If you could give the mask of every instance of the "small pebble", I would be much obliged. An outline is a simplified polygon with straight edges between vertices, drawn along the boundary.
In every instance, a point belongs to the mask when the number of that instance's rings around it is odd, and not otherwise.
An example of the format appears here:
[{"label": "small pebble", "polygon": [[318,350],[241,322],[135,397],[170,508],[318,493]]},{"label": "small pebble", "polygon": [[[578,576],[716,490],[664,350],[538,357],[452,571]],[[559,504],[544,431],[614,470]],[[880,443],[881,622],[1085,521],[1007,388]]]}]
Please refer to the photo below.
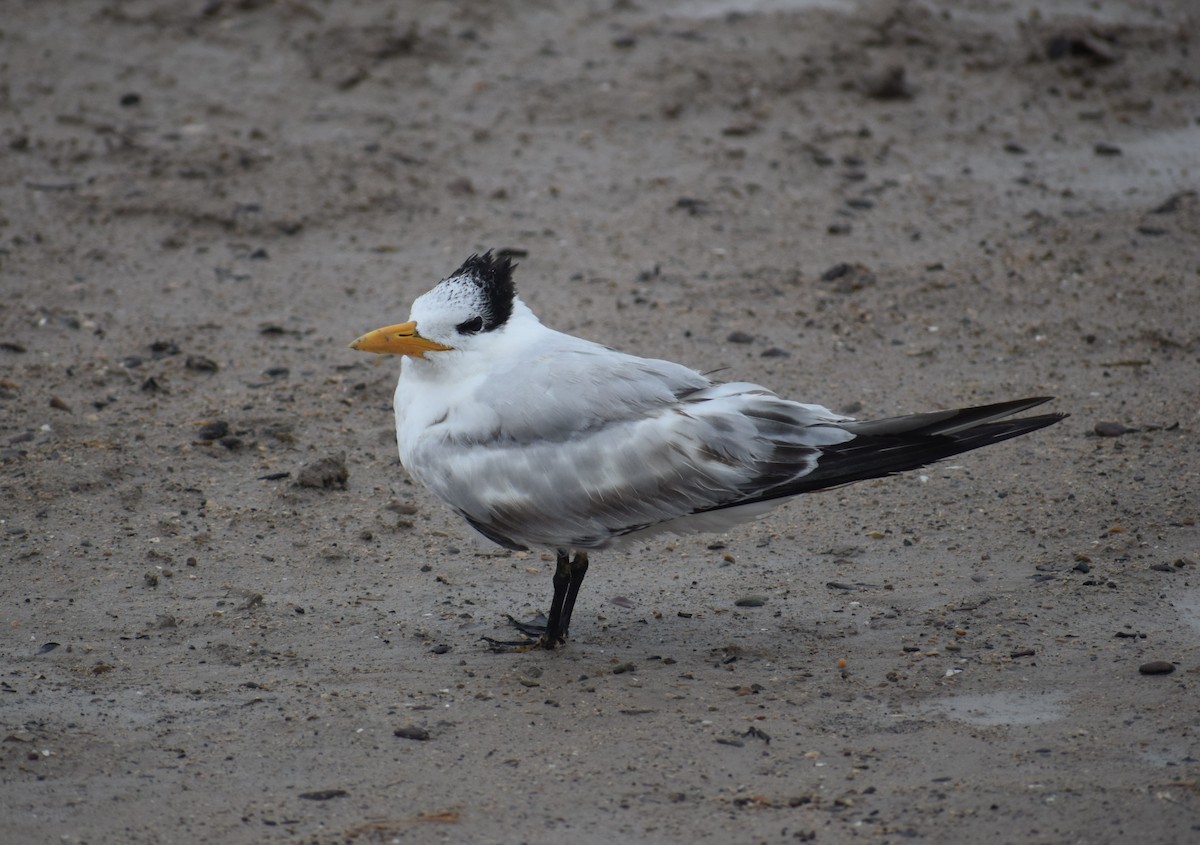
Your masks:
[{"label": "small pebble", "polygon": [[214,373],[218,371],[219,367],[215,362],[210,359],[203,356],[193,356],[189,355],[186,360],[185,365],[186,368],[193,371]]},{"label": "small pebble", "polygon": [[396,728],[393,733],[395,737],[420,741],[426,741],[430,739],[430,734],[426,729],[412,725]]},{"label": "small pebble", "polygon": [[1145,663],[1139,666],[1139,672],[1144,675],[1161,675],[1173,673],[1176,667],[1171,662],[1158,660]]},{"label": "small pebble", "polygon": [[747,333],[739,330],[731,333],[727,336],[726,341],[730,343],[743,344],[748,344],[753,343],[754,337]]},{"label": "small pebble", "polygon": [[864,80],[863,85],[863,92],[870,98],[882,100],[893,100],[910,99],[913,95],[913,91],[906,79],[906,71],[903,66],[895,65],[887,68],[881,73]]},{"label": "small pebble", "polygon": [[735,606],[742,607],[760,607],[764,606],[766,602],[766,598],[762,596],[746,596],[735,601]]},{"label": "small pebble", "polygon": [[327,489],[334,488],[345,489],[349,474],[343,454],[322,458],[305,465],[298,471],[296,486]]},{"label": "small pebble", "polygon": [[1094,432],[1097,436],[1104,437],[1118,437],[1135,430],[1118,423],[1101,421],[1095,424],[1094,428]]},{"label": "small pebble", "polygon": [[227,422],[222,420],[216,420],[202,426],[199,430],[197,436],[199,440],[204,440],[209,441],[218,440],[226,436],[229,432],[229,426]]}]

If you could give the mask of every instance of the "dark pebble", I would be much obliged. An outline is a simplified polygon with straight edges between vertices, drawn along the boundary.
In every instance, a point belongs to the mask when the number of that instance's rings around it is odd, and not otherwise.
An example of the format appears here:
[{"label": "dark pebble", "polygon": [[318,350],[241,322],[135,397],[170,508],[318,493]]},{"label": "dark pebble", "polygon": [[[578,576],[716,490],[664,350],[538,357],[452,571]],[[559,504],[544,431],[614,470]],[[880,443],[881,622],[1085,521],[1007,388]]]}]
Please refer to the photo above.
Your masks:
[{"label": "dark pebble", "polygon": [[792,356],[789,351],[776,347],[772,347],[763,351],[760,357],[769,358],[786,358]]},{"label": "dark pebble", "polygon": [[1098,38],[1071,33],[1060,33],[1050,38],[1046,43],[1046,54],[1048,59],[1057,60],[1068,57],[1085,58],[1098,65],[1110,64],[1118,60],[1119,56],[1110,45]]},{"label": "dark pebble", "polygon": [[827,283],[833,283],[833,287],[836,292],[846,294],[852,293],[875,284],[877,280],[873,272],[861,264],[854,264],[840,263],[829,268],[821,275],[820,280]]},{"label": "dark pebble", "polygon": [[1164,236],[1168,233],[1167,229],[1162,227],[1143,224],[1137,227],[1137,232],[1142,235],[1150,237]]},{"label": "dark pebble", "polygon": [[1173,673],[1176,667],[1171,662],[1158,660],[1145,663],[1139,666],[1139,673],[1146,675],[1161,675]]},{"label": "dark pebble", "polygon": [[1121,148],[1113,144],[1103,142],[1099,142],[1094,147],[1094,154],[1101,156],[1119,156],[1123,154]]},{"label": "dark pebble", "polygon": [[1182,191],[1171,196],[1161,204],[1153,209],[1150,213],[1155,214],[1171,214],[1178,211],[1183,200],[1187,198],[1196,196],[1196,191]]},{"label": "dark pebble", "polygon": [[675,207],[683,209],[691,216],[696,216],[707,213],[709,205],[707,201],[701,199],[686,197],[681,197],[675,202]]},{"label": "dark pebble", "polygon": [[36,653],[40,655],[48,653],[58,648],[60,644],[56,642],[45,642]]},{"label": "dark pebble", "polygon": [[426,741],[430,739],[430,734],[426,729],[411,725],[394,729],[394,736],[401,738],[420,741]]},{"label": "dark pebble", "polygon": [[142,99],[141,95],[135,92],[130,92],[121,96],[119,102],[122,107],[131,107],[139,105],[141,103]]},{"label": "dark pebble", "polygon": [[448,653],[450,650],[450,646],[444,644],[440,644],[435,646],[431,649],[431,653],[440,655]]},{"label": "dark pebble", "polygon": [[199,430],[197,435],[198,439],[211,441],[220,439],[226,436],[229,432],[229,426],[227,422],[222,420],[216,420],[202,426]]},{"label": "dark pebble", "polygon": [[1097,422],[1094,427],[1094,432],[1097,436],[1106,437],[1118,437],[1135,430],[1116,422]]},{"label": "dark pebble", "polygon": [[299,798],[307,800],[319,801],[348,796],[348,791],[340,789],[328,789],[303,793],[299,794]]},{"label": "dark pebble", "polygon": [[187,369],[200,372],[216,373],[219,368],[217,364],[209,358],[202,356],[193,356],[189,355],[186,360],[185,365]]},{"label": "dark pebble", "polygon": [[226,435],[226,436],[219,438],[217,442],[225,448],[232,451],[241,448],[243,444],[243,440],[235,435]]},{"label": "dark pebble", "polygon": [[742,607],[760,607],[764,606],[766,602],[766,598],[761,596],[748,596],[735,601],[735,606]]},{"label": "dark pebble", "polygon": [[834,265],[822,273],[820,280],[824,282],[829,282],[834,281],[844,276],[849,272],[851,268],[849,264],[844,262]]},{"label": "dark pebble", "polygon": [[1081,560],[1080,562],[1076,563],[1072,570],[1086,574],[1090,572],[1090,564]]},{"label": "dark pebble", "polygon": [[754,337],[747,333],[739,330],[731,333],[727,336],[726,341],[730,343],[745,344],[749,344],[754,341]]},{"label": "dark pebble", "polygon": [[316,460],[302,467],[297,474],[297,485],[303,487],[320,488],[324,489],[337,488],[345,489],[349,474],[345,464],[345,454],[334,455]]},{"label": "dark pebble", "polygon": [[887,100],[910,99],[913,95],[913,89],[908,85],[904,66],[895,65],[887,68],[883,72],[864,81],[863,89],[866,96],[874,99]]},{"label": "dark pebble", "polygon": [[1005,152],[1016,155],[1024,155],[1028,150],[1021,144],[1014,142],[1009,142],[1005,144],[1003,148]]}]

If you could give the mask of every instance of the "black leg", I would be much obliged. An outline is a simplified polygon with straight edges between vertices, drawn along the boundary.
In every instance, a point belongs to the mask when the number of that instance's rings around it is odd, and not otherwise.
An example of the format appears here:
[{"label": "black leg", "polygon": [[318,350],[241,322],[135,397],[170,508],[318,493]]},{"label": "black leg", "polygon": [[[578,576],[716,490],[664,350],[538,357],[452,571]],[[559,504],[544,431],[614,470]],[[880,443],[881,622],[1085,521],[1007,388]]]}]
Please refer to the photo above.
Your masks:
[{"label": "black leg", "polygon": [[589,562],[587,553],[580,551],[576,555],[569,568],[570,577],[562,610],[561,635],[565,638],[568,634],[572,613],[579,590],[588,570]]},{"label": "black leg", "polygon": [[557,550],[556,569],[552,581],[554,592],[551,607],[545,631],[540,640],[541,648],[552,649],[565,638],[570,617],[570,608],[567,603],[570,588],[573,583],[572,566],[568,551]]},{"label": "black leg", "polygon": [[574,606],[582,583],[587,573],[589,562],[587,552],[577,552],[572,560],[567,550],[557,550],[556,569],[552,581],[554,592],[549,615],[544,626],[536,623],[526,623],[509,616],[510,623],[532,639],[517,642],[497,640],[487,637],[482,638],[491,644],[492,650],[498,652],[523,651],[533,648],[552,650],[567,637]]}]

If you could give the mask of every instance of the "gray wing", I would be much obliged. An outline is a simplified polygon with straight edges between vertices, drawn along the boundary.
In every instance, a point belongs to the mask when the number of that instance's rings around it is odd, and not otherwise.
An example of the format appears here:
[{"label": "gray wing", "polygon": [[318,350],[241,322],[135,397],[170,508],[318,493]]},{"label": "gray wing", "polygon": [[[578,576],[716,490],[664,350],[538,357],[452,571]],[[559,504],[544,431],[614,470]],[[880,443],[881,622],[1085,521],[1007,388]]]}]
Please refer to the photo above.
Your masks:
[{"label": "gray wing", "polygon": [[[746,383],[717,385],[680,365],[607,354],[603,373],[571,361],[540,365],[572,380],[542,402],[536,397],[497,402],[498,395],[485,395],[475,414],[486,408],[495,415],[482,425],[427,430],[410,459],[410,471],[487,537],[508,547],[602,548],[627,535],[695,513],[726,507],[787,487],[814,469],[821,448],[854,437],[836,424],[845,419],[821,407],[785,401],[763,387]],[[553,374],[524,372],[524,383],[557,384]],[[502,392],[505,379],[497,379],[490,388]]]}]

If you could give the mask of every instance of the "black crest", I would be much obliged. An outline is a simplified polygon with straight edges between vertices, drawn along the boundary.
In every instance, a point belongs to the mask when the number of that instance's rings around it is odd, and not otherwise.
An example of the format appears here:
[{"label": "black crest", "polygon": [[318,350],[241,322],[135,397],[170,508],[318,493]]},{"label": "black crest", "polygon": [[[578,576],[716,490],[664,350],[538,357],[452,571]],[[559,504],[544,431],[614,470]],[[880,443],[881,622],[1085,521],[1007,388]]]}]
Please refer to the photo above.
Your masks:
[{"label": "black crest", "polygon": [[482,255],[472,254],[450,277],[464,277],[474,282],[483,295],[484,303],[482,332],[490,331],[505,324],[511,315],[516,291],[512,276],[514,267],[508,255],[502,254],[495,257],[490,249]]}]

